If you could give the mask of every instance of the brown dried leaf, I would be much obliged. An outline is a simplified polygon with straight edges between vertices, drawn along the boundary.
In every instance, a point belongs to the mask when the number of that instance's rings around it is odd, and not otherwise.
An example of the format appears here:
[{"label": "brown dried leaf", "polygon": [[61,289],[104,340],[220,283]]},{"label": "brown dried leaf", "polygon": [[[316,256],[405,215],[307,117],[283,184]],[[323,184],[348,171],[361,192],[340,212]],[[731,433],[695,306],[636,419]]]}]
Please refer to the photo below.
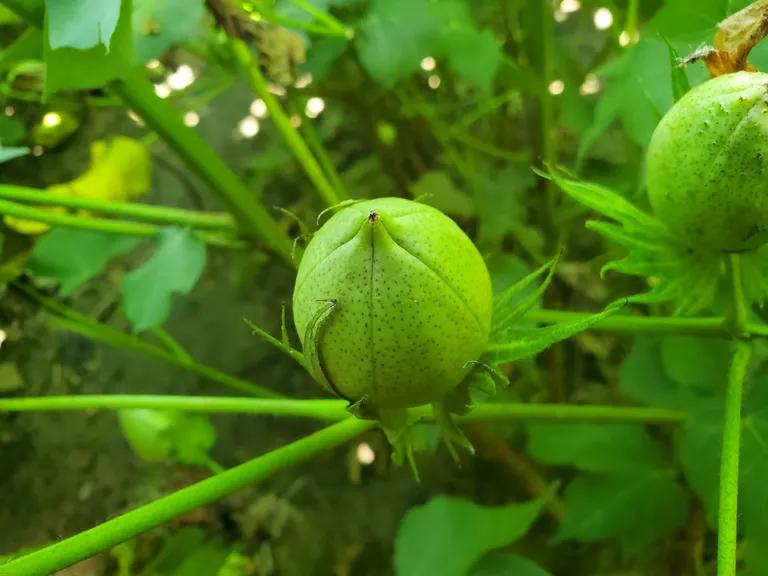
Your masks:
[{"label": "brown dried leaf", "polygon": [[740,11],[730,16],[718,24],[718,31],[715,36],[713,49],[703,56],[706,65],[713,77],[742,70],[751,71],[756,71],[755,67],[747,62],[748,55],[752,48],[768,34],[768,0],[758,0]]}]

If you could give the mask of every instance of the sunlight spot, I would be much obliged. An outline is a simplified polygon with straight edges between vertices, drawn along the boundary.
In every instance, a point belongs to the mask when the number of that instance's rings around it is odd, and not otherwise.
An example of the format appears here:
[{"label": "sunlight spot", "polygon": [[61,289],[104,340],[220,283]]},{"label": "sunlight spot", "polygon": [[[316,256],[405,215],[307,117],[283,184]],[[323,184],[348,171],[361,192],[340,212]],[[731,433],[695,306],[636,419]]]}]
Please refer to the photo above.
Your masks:
[{"label": "sunlight spot", "polygon": [[143,126],[145,125],[143,121],[134,111],[130,110],[128,110],[127,114],[132,121],[139,126]]},{"label": "sunlight spot", "polygon": [[371,465],[375,460],[376,455],[374,451],[369,444],[365,442],[361,442],[357,447],[356,451],[356,455],[358,462],[364,465]]},{"label": "sunlight spot", "polygon": [[560,2],[559,9],[560,11],[566,14],[573,13],[577,11],[581,8],[581,4],[579,0],[563,0]]},{"label": "sunlight spot", "polygon": [[310,85],[313,80],[312,74],[307,73],[298,77],[294,83],[294,87],[298,89],[303,89]]},{"label": "sunlight spot", "polygon": [[265,102],[261,99],[256,99],[251,103],[250,107],[250,111],[253,116],[257,118],[262,119],[266,117],[268,113],[267,107]]},{"label": "sunlight spot", "polygon": [[242,137],[247,138],[251,138],[257,135],[259,131],[260,127],[258,120],[252,116],[247,116],[241,120],[238,125],[238,132]]},{"label": "sunlight spot", "polygon": [[559,95],[563,93],[565,86],[563,80],[557,79],[551,82],[548,87],[549,93],[553,95]]},{"label": "sunlight spot", "polygon": [[200,118],[197,113],[193,111],[190,111],[185,114],[183,119],[186,126],[190,127],[194,127],[199,124]]},{"label": "sunlight spot", "polygon": [[62,118],[58,113],[54,112],[47,112],[42,119],[42,125],[46,127],[51,128],[58,126],[62,123]]},{"label": "sunlight spot", "polygon": [[601,84],[599,79],[596,75],[589,73],[591,74],[587,74],[584,80],[579,89],[580,95],[589,95],[596,94],[601,89]]},{"label": "sunlight spot", "polygon": [[168,75],[167,80],[166,80],[171,89],[176,90],[181,90],[188,87],[195,81],[196,77],[194,70],[188,65],[182,64],[172,73]]},{"label": "sunlight spot", "polygon": [[307,117],[311,118],[315,118],[321,114],[325,108],[325,103],[323,99],[319,97],[313,97],[308,100],[306,104],[305,111]]},{"label": "sunlight spot", "polygon": [[602,7],[597,9],[594,13],[593,18],[594,26],[599,30],[605,30],[611,27],[613,23],[613,14],[607,7]]},{"label": "sunlight spot", "polygon": [[171,87],[167,83],[163,82],[164,83],[154,84],[154,90],[157,96],[161,98],[167,98],[171,93]]}]

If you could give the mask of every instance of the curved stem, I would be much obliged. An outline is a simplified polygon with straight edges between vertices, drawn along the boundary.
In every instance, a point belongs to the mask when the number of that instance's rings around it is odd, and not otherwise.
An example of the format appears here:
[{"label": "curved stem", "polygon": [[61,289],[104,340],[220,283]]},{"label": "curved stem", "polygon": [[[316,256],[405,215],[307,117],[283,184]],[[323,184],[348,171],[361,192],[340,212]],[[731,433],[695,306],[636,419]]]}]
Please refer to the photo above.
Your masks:
[{"label": "curved stem", "polygon": [[748,340],[748,305],[743,291],[740,255],[732,254],[729,258],[729,266],[732,285],[732,307],[734,315],[733,321],[736,336],[743,339],[736,342],[736,348],[729,373],[725,396],[724,417],[721,454],[719,488],[717,567],[717,576],[736,576],[736,553],[738,538],[738,500],[739,484],[740,440],[742,423],[741,418],[743,391],[743,384],[752,353],[752,345]]},{"label": "curved stem", "polygon": [[741,411],[743,391],[743,383],[753,348],[749,342],[738,342],[729,374],[726,391],[724,421],[721,455],[719,495],[718,523],[717,576],[736,576],[736,567],[738,501],[741,420]]},{"label": "curved stem", "polygon": [[[6,399],[0,399],[0,412],[64,411],[145,409],[174,410],[188,412],[257,414],[306,418],[334,421],[348,417],[347,401],[331,399],[269,399],[240,397],[154,395],[70,395],[58,396]],[[471,412],[457,419],[464,422],[517,421],[562,422],[636,422],[640,423],[677,424],[684,420],[686,413],[675,410],[640,407],[627,407],[592,405],[526,404],[516,403],[490,403],[477,405]],[[432,419],[432,412],[428,406],[411,409],[412,418]]]},{"label": "curved stem", "polygon": [[52,206],[58,206],[88,210],[106,214],[111,214],[149,222],[235,232],[237,228],[231,216],[226,213],[216,213],[193,211],[176,208],[150,205],[139,203],[111,201],[95,198],[88,198],[53,194],[45,190],[4,184],[0,186],[0,199]]},{"label": "curved stem", "polygon": [[62,569],[181,516],[198,507],[210,504],[252,483],[263,480],[277,472],[344,443],[372,427],[374,423],[348,418],[347,419],[230,469],[156,500],[103,523],[95,527],[26,555],[0,566],[0,576],[43,576]]},{"label": "curved stem", "polygon": [[54,314],[52,324],[56,327],[80,334],[92,340],[115,347],[138,352],[176,366],[228,387],[239,392],[262,397],[280,397],[277,393],[244,379],[236,377],[191,359],[180,357],[160,347],[145,341],[134,335],[123,332],[93,319],[67,307],[52,299],[44,296],[20,282],[12,282],[13,286]]}]

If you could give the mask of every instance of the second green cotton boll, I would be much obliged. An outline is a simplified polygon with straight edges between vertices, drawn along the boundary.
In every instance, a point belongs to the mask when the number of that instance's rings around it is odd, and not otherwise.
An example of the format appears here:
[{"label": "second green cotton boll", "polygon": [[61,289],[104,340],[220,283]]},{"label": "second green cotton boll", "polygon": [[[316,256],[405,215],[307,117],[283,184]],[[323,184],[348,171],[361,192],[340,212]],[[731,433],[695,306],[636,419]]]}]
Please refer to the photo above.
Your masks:
[{"label": "second green cotton boll", "polygon": [[659,123],[649,145],[647,161],[647,183],[650,201],[656,215],[690,248],[702,248],[725,252],[735,252],[755,249],[768,241],[768,73],[738,72],[716,77],[691,90],[674,105]]},{"label": "second green cotton boll", "polygon": [[394,197],[354,203],[340,209],[313,237],[300,264],[293,297],[294,321],[314,377],[340,396],[354,403],[361,401],[376,409],[400,408],[438,401],[459,384],[469,370],[467,363],[478,359],[486,347],[491,323],[492,289],[486,265],[472,242],[452,220],[433,207]]}]

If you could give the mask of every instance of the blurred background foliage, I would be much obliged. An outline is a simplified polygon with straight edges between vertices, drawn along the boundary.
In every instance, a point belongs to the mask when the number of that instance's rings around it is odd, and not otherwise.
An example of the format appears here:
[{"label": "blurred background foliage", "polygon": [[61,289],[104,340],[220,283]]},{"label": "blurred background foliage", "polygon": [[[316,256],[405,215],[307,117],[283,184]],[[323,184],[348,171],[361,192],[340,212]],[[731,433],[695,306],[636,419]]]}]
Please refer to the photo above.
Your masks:
[{"label": "blurred background foliage", "polygon": [[[222,393],[208,367],[261,386],[299,397],[319,397],[322,390],[285,358],[250,334],[243,316],[278,334],[281,304],[290,300],[294,271],[260,244],[234,239],[222,200],[121,100],[114,79],[142,77],[214,149],[300,249],[324,205],[274,119],[274,97],[319,164],[325,178],[340,197],[398,196],[421,199],[449,213],[473,237],[489,264],[497,291],[541,264],[563,244],[568,248],[542,306],[567,310],[596,310],[617,297],[644,290],[643,281],[598,271],[622,250],[583,228],[585,210],[565,198],[553,183],[535,175],[530,166],[563,165],[581,177],[612,187],[645,209],[643,155],[655,125],[674,101],[675,59],[711,41],[717,22],[747,4],[746,0],[266,0],[239,3],[238,31],[254,46],[269,96],[253,94],[221,28],[233,8],[221,0],[48,1],[44,31],[28,26],[10,9],[0,7],[0,182],[86,199],[131,200],[215,213],[217,230],[206,235],[180,228],[148,229],[130,236],[44,225],[14,213],[4,219],[0,268],[0,395],[9,396],[92,393]],[[335,451],[61,573],[81,576],[292,575],[700,575],[712,573],[721,401],[730,344],[691,337],[585,333],[511,369],[512,387],[499,398],[546,402],[628,404],[687,409],[692,415],[684,426],[501,424],[468,427],[478,453],[457,469],[427,425],[419,429],[420,484],[390,462],[384,437],[372,432],[347,449]],[[8,554],[81,530],[129,507],[278,446],[312,429],[309,424],[261,417],[199,416],[133,410],[119,414],[25,414],[0,416],[0,553]],[[759,380],[748,390],[743,462],[744,574],[768,575],[765,477],[768,449],[765,388]],[[39,305],[48,295],[117,332],[72,330],[73,319]],[[683,70],[692,86],[708,77],[701,64]],[[750,59],[768,71],[768,46],[762,45]],[[45,209],[47,214],[90,216],[89,210]],[[26,18],[37,3],[7,2]],[[33,284],[36,302],[20,290]],[[65,7],[85,6],[76,19]]]}]

